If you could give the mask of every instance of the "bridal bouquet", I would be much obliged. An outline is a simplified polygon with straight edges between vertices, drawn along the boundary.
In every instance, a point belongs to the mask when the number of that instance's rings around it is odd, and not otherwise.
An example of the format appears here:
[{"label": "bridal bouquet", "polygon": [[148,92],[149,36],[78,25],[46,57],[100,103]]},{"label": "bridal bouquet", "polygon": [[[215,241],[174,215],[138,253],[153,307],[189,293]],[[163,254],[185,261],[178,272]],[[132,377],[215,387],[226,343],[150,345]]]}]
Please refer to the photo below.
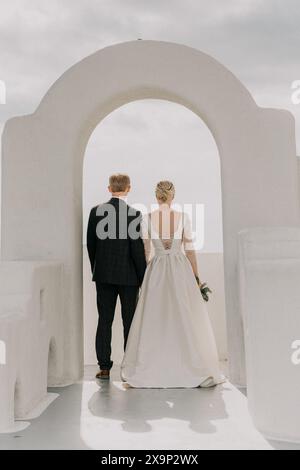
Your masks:
[{"label": "bridal bouquet", "polygon": [[209,301],[209,298],[208,293],[212,293],[211,289],[208,287],[206,283],[203,283],[200,287],[200,291],[204,300],[207,302]]},{"label": "bridal bouquet", "polygon": [[208,302],[209,301],[209,297],[208,294],[213,292],[211,290],[206,283],[204,283],[200,284],[200,281],[197,275],[196,278],[196,279],[200,289],[201,294],[204,300],[204,301]]}]

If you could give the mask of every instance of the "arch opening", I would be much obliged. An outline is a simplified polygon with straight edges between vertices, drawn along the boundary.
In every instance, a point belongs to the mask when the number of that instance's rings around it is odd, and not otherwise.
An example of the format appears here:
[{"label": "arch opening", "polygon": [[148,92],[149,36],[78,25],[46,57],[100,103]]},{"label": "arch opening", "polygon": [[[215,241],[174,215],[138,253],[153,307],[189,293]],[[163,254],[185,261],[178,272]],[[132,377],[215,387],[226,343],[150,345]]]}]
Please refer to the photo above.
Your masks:
[{"label": "arch opening", "polygon": [[[197,241],[198,263],[203,275],[214,288],[214,296],[210,304],[210,313],[217,341],[220,359],[226,361],[228,357],[227,346],[223,259],[222,206],[220,163],[219,153],[214,138],[205,123],[194,113],[184,106],[165,100],[153,100],[149,99],[134,101],[117,108],[96,126],[84,154],[83,187],[83,250],[84,320],[84,350],[85,364],[96,364],[94,341],[98,317],[95,299],[94,285],[91,281],[90,268],[85,243],[87,221],[90,209],[96,205],[109,199],[107,188],[109,175],[116,172],[124,172],[130,175],[133,188],[129,197],[129,204],[136,205],[145,212],[155,207],[154,187],[157,181],[165,178],[170,179],[175,183],[176,189],[175,205],[181,210],[190,211],[194,221],[194,229],[198,232]],[[113,330],[113,354],[115,358],[115,364],[120,364],[122,357],[122,331],[120,305],[118,305]]]}]

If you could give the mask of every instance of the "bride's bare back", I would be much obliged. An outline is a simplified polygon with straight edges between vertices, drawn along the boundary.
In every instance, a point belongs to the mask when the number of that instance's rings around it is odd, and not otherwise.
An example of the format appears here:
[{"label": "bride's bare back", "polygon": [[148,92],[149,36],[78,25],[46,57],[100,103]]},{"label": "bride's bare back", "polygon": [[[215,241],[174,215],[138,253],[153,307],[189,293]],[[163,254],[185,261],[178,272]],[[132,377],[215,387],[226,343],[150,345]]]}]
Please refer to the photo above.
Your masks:
[{"label": "bride's bare back", "polygon": [[156,210],[150,214],[151,224],[155,232],[161,240],[163,244],[165,249],[170,249],[173,240],[175,236],[182,238],[182,232],[178,235],[178,230],[181,223],[182,214],[176,211],[169,209],[163,210]]},{"label": "bride's bare back", "polygon": [[173,210],[169,207],[161,207],[157,210],[148,215],[150,224],[145,231],[144,229],[144,242],[147,262],[150,258],[151,248],[151,239],[159,238],[164,246],[165,250],[170,250],[174,239],[181,239],[185,253],[191,264],[194,274],[199,277],[196,255],[193,244],[193,238],[189,219],[186,214]]}]

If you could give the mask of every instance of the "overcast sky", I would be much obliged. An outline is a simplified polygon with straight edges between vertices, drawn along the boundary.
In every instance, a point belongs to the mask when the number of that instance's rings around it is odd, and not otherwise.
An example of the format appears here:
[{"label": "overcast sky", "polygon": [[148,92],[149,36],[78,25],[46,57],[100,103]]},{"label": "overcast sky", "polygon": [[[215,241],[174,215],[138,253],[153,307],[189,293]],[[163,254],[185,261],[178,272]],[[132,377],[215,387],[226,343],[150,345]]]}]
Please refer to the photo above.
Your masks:
[{"label": "overcast sky", "polygon": [[[197,48],[213,56],[231,70],[247,87],[261,106],[289,109],[295,115],[298,151],[300,156],[300,105],[291,104],[291,83],[300,79],[300,0],[150,0],[0,0],[0,79],[7,84],[7,105],[0,104],[0,130],[9,117],[33,112],[41,99],[53,82],[68,68],[86,56],[107,45],[139,38],[178,42]],[[126,143],[128,153],[134,155],[141,151],[141,140],[148,139],[149,143],[145,148],[144,157],[145,163],[154,153],[160,162],[163,155],[175,155],[182,142],[188,142],[187,154],[214,155],[206,165],[212,182],[213,200],[201,194],[215,215],[215,224],[220,215],[220,192],[217,187],[218,169],[216,150],[208,130],[188,111],[174,104],[149,103],[141,102],[116,111],[97,128],[87,150],[85,166],[85,211],[99,196],[94,192],[97,184],[97,163],[95,157],[101,146],[107,149],[107,160],[111,161],[111,169],[120,165],[121,152]],[[207,250],[216,251],[221,247],[220,231],[217,227],[218,236]],[[109,144],[112,135],[119,137],[112,148]],[[171,146],[169,136],[177,136]],[[105,175],[111,170],[105,167]],[[192,157],[189,163],[193,168]],[[177,174],[182,174],[178,167]]]}]

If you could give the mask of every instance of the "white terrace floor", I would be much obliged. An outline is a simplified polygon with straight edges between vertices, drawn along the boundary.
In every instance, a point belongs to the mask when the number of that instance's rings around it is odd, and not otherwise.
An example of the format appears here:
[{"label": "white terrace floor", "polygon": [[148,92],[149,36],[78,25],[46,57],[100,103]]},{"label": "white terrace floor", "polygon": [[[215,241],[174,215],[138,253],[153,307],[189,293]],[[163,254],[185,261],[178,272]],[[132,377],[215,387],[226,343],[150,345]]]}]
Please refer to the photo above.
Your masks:
[{"label": "white terrace floor", "polygon": [[99,387],[93,378],[96,368],[91,366],[86,368],[84,380],[69,387],[49,390],[60,395],[40,417],[31,421],[31,425],[24,430],[16,433],[0,435],[0,449],[237,449],[264,449],[268,450],[298,448],[294,445],[267,442],[253,427],[247,408],[247,400],[244,394],[228,383],[211,390],[196,389],[148,390],[129,389],[125,390],[119,378],[119,372],[117,368],[113,371],[110,383],[106,382]]}]

